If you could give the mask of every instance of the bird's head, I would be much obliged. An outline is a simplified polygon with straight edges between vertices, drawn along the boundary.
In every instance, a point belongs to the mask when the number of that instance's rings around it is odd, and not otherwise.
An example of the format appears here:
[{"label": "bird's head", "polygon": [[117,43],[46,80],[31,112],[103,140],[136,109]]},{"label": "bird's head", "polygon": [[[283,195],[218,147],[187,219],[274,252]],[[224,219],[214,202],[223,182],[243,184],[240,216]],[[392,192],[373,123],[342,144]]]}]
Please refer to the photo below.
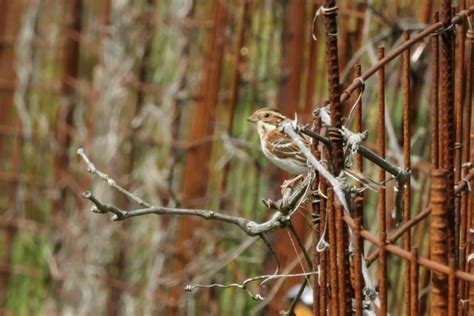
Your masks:
[{"label": "bird's head", "polygon": [[275,128],[283,122],[286,118],[282,113],[277,110],[273,108],[268,107],[264,107],[254,112],[251,116],[246,119],[250,122],[256,124],[258,129],[270,130]]}]

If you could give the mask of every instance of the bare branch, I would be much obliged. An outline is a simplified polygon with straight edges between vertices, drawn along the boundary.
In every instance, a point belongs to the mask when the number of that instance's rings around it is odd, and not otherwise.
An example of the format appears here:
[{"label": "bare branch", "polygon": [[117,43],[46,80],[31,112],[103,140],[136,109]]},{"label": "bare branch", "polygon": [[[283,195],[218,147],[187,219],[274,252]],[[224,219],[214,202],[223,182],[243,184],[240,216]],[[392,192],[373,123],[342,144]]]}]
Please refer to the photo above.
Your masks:
[{"label": "bare branch", "polygon": [[110,186],[126,196],[129,200],[134,202],[143,207],[135,210],[123,210],[115,206],[102,202],[93,195],[92,192],[87,191],[83,193],[83,197],[91,201],[95,205],[91,208],[92,212],[105,214],[112,213],[112,221],[119,221],[134,217],[151,214],[160,215],[191,216],[233,224],[238,227],[249,236],[255,236],[278,229],[287,225],[290,218],[287,214],[292,209],[305,197],[308,182],[313,178],[309,175],[294,188],[287,188],[284,193],[282,200],[275,202],[267,200],[264,202],[268,206],[273,206],[277,212],[268,220],[262,223],[257,223],[253,221],[242,217],[226,215],[231,212],[219,212],[211,210],[198,209],[175,208],[159,206],[154,206],[144,201],[140,198],[122,187],[106,174],[97,169],[87,156],[84,150],[81,147],[77,152],[86,164],[89,172],[97,176],[103,180]]},{"label": "bare branch", "polygon": [[116,190],[123,194],[131,201],[137,204],[147,208],[151,207],[152,205],[142,200],[142,199],[131,193],[127,190],[119,185],[111,178],[106,174],[98,170],[95,166],[90,160],[87,156],[83,148],[78,148],[77,153],[84,161],[86,163],[88,172],[97,176],[106,182],[110,186]]},{"label": "bare branch", "polygon": [[119,221],[131,218],[150,214],[163,215],[188,216],[200,217],[209,220],[219,221],[229,223],[237,226],[249,236],[256,236],[285,226],[289,218],[280,212],[276,212],[269,220],[259,224],[253,221],[244,218],[225,214],[210,210],[177,208],[154,206],[128,211],[120,209],[116,206],[100,202],[91,192],[87,191],[83,193],[83,197],[89,200],[95,204],[91,209],[93,212],[100,213],[111,213],[115,214],[110,218],[114,221]]}]

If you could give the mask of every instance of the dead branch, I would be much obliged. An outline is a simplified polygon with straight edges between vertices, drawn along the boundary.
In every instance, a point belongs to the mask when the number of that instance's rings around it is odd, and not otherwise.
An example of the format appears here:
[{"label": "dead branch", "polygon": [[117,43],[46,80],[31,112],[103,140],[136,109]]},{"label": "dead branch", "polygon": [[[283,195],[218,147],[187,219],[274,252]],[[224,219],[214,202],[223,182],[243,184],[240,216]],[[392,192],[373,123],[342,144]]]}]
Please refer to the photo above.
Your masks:
[{"label": "dead branch", "polygon": [[284,192],[282,200],[275,202],[266,199],[265,204],[274,208],[277,212],[267,221],[260,223],[241,217],[226,215],[231,212],[220,212],[211,210],[199,209],[176,208],[159,206],[154,206],[117,184],[115,180],[111,178],[106,174],[97,169],[95,165],[89,159],[84,150],[80,148],[77,153],[87,165],[87,170],[106,182],[109,186],[123,194],[131,201],[144,207],[132,210],[123,210],[114,205],[103,203],[89,191],[83,192],[83,197],[91,201],[94,205],[91,209],[92,212],[104,214],[113,213],[112,220],[119,221],[139,216],[151,214],[159,215],[192,216],[232,224],[238,227],[245,233],[250,236],[255,236],[287,226],[290,217],[287,210],[293,209],[304,197],[307,185],[312,177],[308,176],[297,186],[293,189],[289,188]]}]

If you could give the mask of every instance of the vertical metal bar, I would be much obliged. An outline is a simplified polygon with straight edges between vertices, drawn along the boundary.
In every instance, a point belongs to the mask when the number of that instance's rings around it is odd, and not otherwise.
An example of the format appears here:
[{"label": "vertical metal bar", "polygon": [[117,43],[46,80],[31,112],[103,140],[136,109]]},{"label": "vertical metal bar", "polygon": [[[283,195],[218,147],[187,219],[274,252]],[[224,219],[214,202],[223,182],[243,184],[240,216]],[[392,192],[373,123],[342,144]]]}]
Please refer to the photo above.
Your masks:
[{"label": "vertical metal bar", "polygon": [[[457,33],[456,38],[457,42],[455,46],[455,58],[456,70],[455,79],[457,83],[455,86],[455,102],[454,106],[455,116],[455,131],[454,164],[454,183],[459,183],[462,175],[462,157],[463,131],[462,127],[463,123],[462,112],[463,114],[463,105],[465,82],[465,67],[464,62],[465,40],[465,32],[464,23],[462,23],[455,28]],[[463,232],[462,225],[466,224],[461,221],[462,214],[461,213],[461,194],[456,195],[454,204],[455,208],[455,227],[461,229],[455,229],[456,260],[454,263],[458,262],[459,268],[463,270],[465,265],[463,260],[458,260],[463,257],[464,257],[461,244],[461,235]],[[463,292],[464,282],[460,279],[457,288],[460,295]],[[460,1],[459,9],[464,9],[463,1]],[[455,303],[457,307],[457,299]]]},{"label": "vertical metal bar", "polygon": [[[440,165],[442,159],[439,146],[441,139],[441,133],[439,127],[441,126],[440,122],[441,110],[439,106],[439,37],[438,32],[431,35],[432,59],[432,65],[431,69],[432,73],[431,94],[431,163],[433,169],[439,169]],[[421,286],[428,285],[431,272],[426,269],[422,276],[421,282]],[[428,309],[428,303],[425,295],[425,297],[420,304],[420,312],[425,313]],[[433,16],[433,23],[439,23],[439,12],[435,12]],[[430,247],[427,248],[427,256],[430,257]]]},{"label": "vertical metal bar", "polygon": [[[436,33],[431,36],[432,55],[433,53],[432,68],[431,99],[431,124],[432,128],[431,137],[431,163],[433,168],[438,169],[439,167],[440,156],[439,151],[439,143],[440,139],[439,132],[439,100],[438,96],[439,84],[439,37],[437,33]],[[437,11],[434,15],[434,23],[437,23],[439,20],[439,14]]]},{"label": "vertical metal bar", "polygon": [[[448,246],[446,242],[449,233],[448,212],[446,208],[447,200],[447,170],[443,169],[436,169],[431,172],[431,203],[432,211],[431,216],[430,239],[430,244],[431,260],[446,265],[448,264]],[[432,271],[431,286],[431,315],[446,315],[448,310],[448,293],[447,282],[448,277],[444,274]]]},{"label": "vertical metal bar", "polygon": [[[357,216],[355,219],[354,242],[354,276],[355,308],[355,316],[362,316],[362,302],[363,298],[362,293],[363,290],[362,279],[361,263],[362,257],[362,242],[360,234],[361,226],[361,217]],[[355,200],[355,205],[362,204],[363,202],[363,198],[358,196]]]},{"label": "vertical metal bar", "polygon": [[[354,213],[356,221],[356,228],[354,236],[354,249],[355,253],[354,260],[354,270],[355,314],[357,316],[362,316],[363,282],[361,266],[362,255],[364,252],[363,242],[360,236],[360,230],[364,223],[363,211],[364,205],[364,201],[363,194],[362,194],[354,199]],[[362,110],[362,99],[363,87],[356,88],[356,94],[355,98],[359,99],[356,105],[355,116],[355,128],[357,133],[361,133],[363,129]],[[363,159],[361,155],[357,153],[356,158],[356,169],[361,175],[363,171]],[[354,75],[356,79],[362,76],[361,65],[356,63]],[[361,189],[362,184],[357,181],[357,187]]]},{"label": "vertical metal bar", "polygon": [[[474,311],[474,282],[470,282],[469,285],[469,307],[468,314],[471,315]],[[470,216],[469,228],[470,246],[470,251],[473,251],[474,247],[474,217],[471,213]],[[473,261],[472,259],[467,262],[469,271],[470,273],[474,273],[474,259]],[[471,195],[470,204],[471,212],[474,208],[474,199]],[[471,154],[471,160],[474,159],[474,151],[473,151],[469,154]],[[473,139],[470,140],[473,141]]]},{"label": "vertical metal bar", "polygon": [[[411,129],[410,104],[410,49],[408,49],[403,52],[402,60],[403,58],[403,140],[404,162],[404,167],[407,171],[411,169],[411,159],[410,133]],[[411,303],[410,286],[411,274],[410,267],[410,263],[407,259],[406,264],[406,272],[404,278],[404,302],[406,315],[410,315],[410,307]],[[404,191],[403,223],[407,223],[410,219],[411,193],[410,177],[409,176],[405,184]],[[411,231],[407,230],[403,237],[403,247],[406,251],[411,249]],[[410,32],[404,32],[404,40],[407,41],[410,39]]]},{"label": "vertical metal bar", "polygon": [[421,23],[428,24],[431,16],[431,12],[433,7],[433,0],[423,0],[423,2],[421,8],[420,21]]},{"label": "vertical metal bar", "polygon": [[[456,40],[458,41],[455,47],[456,59],[456,72],[455,79],[458,83],[455,87],[455,120],[456,126],[455,130],[456,132],[455,155],[455,183],[458,183],[461,179],[462,150],[462,140],[463,136],[462,121],[463,105],[465,82],[465,67],[464,63],[465,39],[465,33],[464,24],[462,23],[457,26],[457,33]],[[464,9],[462,5],[460,9]]]},{"label": "vertical metal bar", "polygon": [[410,281],[411,289],[410,294],[411,292],[411,297],[410,314],[413,316],[419,315],[419,303],[418,299],[419,293],[419,270],[418,259],[419,255],[417,247],[413,247],[411,252],[412,254],[412,260],[410,261],[411,269],[410,267],[411,273],[411,277]]},{"label": "vertical metal bar", "polygon": [[334,202],[334,196],[332,187],[328,185],[327,192],[328,202],[327,209],[328,222],[329,244],[329,263],[330,277],[331,295],[332,315],[339,315],[339,304],[337,270],[337,258],[336,235],[335,211]]},{"label": "vertical metal bar", "polygon": [[[325,222],[325,217],[323,217],[324,209],[325,205],[323,197],[318,193],[318,188],[323,178],[318,176],[314,182],[312,188],[313,192],[312,201],[312,218],[313,222],[312,233],[313,237],[312,250],[312,256],[313,268],[319,268],[319,275],[315,275],[313,278],[313,315],[319,315],[321,312],[321,302],[322,298],[321,291],[325,291],[326,283],[322,281],[322,274],[325,273],[321,269],[321,258],[324,251],[319,253],[318,244],[322,236],[322,231],[324,230],[324,226],[320,226],[321,222]],[[321,158],[321,154],[318,141],[314,141],[312,147],[313,154],[319,161]],[[313,120],[313,127],[315,131],[319,133],[321,128],[321,118],[319,116]]]},{"label": "vertical metal bar", "polygon": [[451,268],[448,275],[448,316],[454,316],[456,315],[457,307],[457,299],[456,295],[455,295],[457,291],[456,286],[456,279],[454,271],[455,271],[455,258],[451,257],[449,257],[449,267]]},{"label": "vertical metal bar", "polygon": [[[332,142],[331,153],[333,168],[333,172],[337,177],[343,171],[345,160],[343,146],[343,139],[340,130],[342,126],[342,106],[340,102],[340,96],[341,90],[339,78],[338,51],[337,36],[338,32],[337,17],[337,8],[335,0],[326,0],[324,5],[325,11],[323,12],[326,35],[326,60],[328,76],[329,92],[330,112],[332,128],[329,132],[329,137]],[[344,290],[343,301],[339,301],[340,307],[340,314],[342,315],[351,313],[351,288],[350,277],[349,256],[344,255],[347,251],[347,235],[344,223],[340,220],[341,231],[338,235],[338,239],[343,238],[337,241],[340,249],[342,245],[342,252],[338,253],[340,265],[345,268],[341,272],[345,276],[337,278],[342,282],[337,285]],[[334,209],[338,213],[342,212],[342,207],[339,201],[334,200]],[[335,244],[331,244],[332,249]],[[342,216],[340,213],[336,216]]]},{"label": "vertical metal bar", "polygon": [[[382,66],[378,72],[378,121],[377,125],[378,143],[378,152],[381,157],[385,158],[385,125],[384,121],[385,115],[385,88],[384,84],[385,78],[385,70]],[[379,315],[387,315],[387,259],[385,247],[382,246],[379,257],[378,266],[379,289],[380,305],[380,310]],[[386,193],[385,188],[380,188],[378,196],[379,222],[380,230],[380,239],[386,242],[387,235],[386,218]],[[380,168],[379,177],[379,183],[385,183],[385,170]],[[379,47],[377,51],[379,60],[384,58],[384,47]]]},{"label": "vertical metal bar", "polygon": [[[355,116],[355,129],[357,133],[361,133],[363,131],[362,114],[362,97],[363,87],[358,87],[354,97],[356,100],[359,99],[356,105]],[[356,203],[354,210],[355,216],[361,216],[361,224],[364,225],[363,214],[363,198],[358,205]],[[356,163],[356,169],[361,175],[363,172],[363,159],[361,154],[357,153],[355,161]],[[355,67],[354,77],[357,78],[361,77],[361,65],[356,63]],[[361,188],[362,184],[359,182],[356,183],[357,188]]]},{"label": "vertical metal bar", "polygon": [[[469,220],[469,238],[468,236],[469,242],[469,252],[472,252],[474,249],[474,218],[473,214],[468,214]],[[468,314],[471,315],[474,311],[474,281],[469,283],[468,293],[469,307]],[[474,274],[474,260],[467,260],[468,270],[469,272]],[[470,202],[470,211],[474,210],[474,199],[471,195]],[[471,161],[474,161],[474,149],[470,153]],[[474,142],[474,135],[471,134],[471,142]],[[471,71],[474,66],[471,60]],[[471,47],[472,49],[472,42]],[[472,81],[471,84],[472,86]]]},{"label": "vertical metal bar", "polygon": [[[344,167],[344,163],[343,140],[340,134],[335,135],[336,131],[342,127],[342,107],[340,101],[340,87],[339,74],[338,57],[337,34],[338,30],[336,16],[337,18],[337,11],[331,9],[330,13],[324,14],[324,21],[326,32],[326,59],[328,76],[329,92],[329,98],[331,121],[332,125],[336,130],[330,135],[333,145],[331,148],[331,155],[334,168],[334,173],[337,177]],[[327,9],[335,8],[336,4],[336,0],[326,0],[324,7]]]},{"label": "vertical metal bar", "polygon": [[[472,102],[472,92],[474,77],[473,79],[474,69],[474,30],[468,30],[467,42],[466,61],[466,84],[464,112],[463,135],[464,146],[463,157],[463,162],[468,162],[471,151],[471,136],[470,138],[471,128]],[[462,215],[461,248],[463,249],[461,259],[465,265],[465,270],[469,270],[469,266],[467,266],[466,258],[466,254],[472,252],[474,248],[469,247],[468,240],[468,227],[471,227],[470,222],[472,215],[472,209],[469,200],[469,194],[464,193],[461,200],[462,208]],[[467,298],[467,291],[470,285],[466,281],[461,298]],[[469,173],[469,169],[467,167],[464,171],[464,177]]]},{"label": "vertical metal bar", "polygon": [[[422,275],[421,276],[420,284],[420,288],[426,288],[431,285],[430,284],[431,276],[431,271],[428,269],[424,269],[424,271]],[[419,306],[420,315],[425,315],[429,309],[428,307],[430,302],[428,300],[428,296],[426,295],[424,296],[423,296]],[[427,246],[425,257],[429,259],[431,258],[430,248],[430,245]]]},{"label": "vertical metal bar", "polygon": [[[336,236],[337,257],[338,261],[337,264],[337,268],[338,290],[340,310],[340,315],[346,315],[347,310],[352,310],[351,305],[347,306],[349,300],[350,305],[350,297],[346,298],[346,286],[345,284],[347,272],[350,272],[350,267],[346,264],[348,257],[347,246],[344,241],[345,241],[347,237],[345,224],[343,221],[343,206],[339,203],[335,203],[334,208],[335,213],[336,217],[336,230],[337,238]],[[350,275],[349,280],[350,282]]]},{"label": "vertical metal bar", "polygon": [[[326,315],[327,311],[331,311],[332,303],[328,299],[328,265],[327,261],[328,255],[328,249],[323,250],[325,251],[320,252],[320,281],[321,285],[320,290],[320,315]],[[320,231],[326,233],[325,239],[327,235],[328,215],[329,216],[327,207],[328,201],[323,198],[321,200],[320,227]],[[321,192],[327,196],[326,183],[325,181],[321,179],[319,188]]]},{"label": "vertical metal bar", "polygon": [[441,117],[442,126],[441,130],[442,136],[443,159],[441,167],[447,170],[447,208],[449,215],[448,240],[449,257],[455,257],[455,232],[454,181],[454,154],[455,136],[454,113],[454,87],[453,64],[453,42],[454,34],[452,29],[451,18],[452,14],[451,9],[451,0],[443,0],[441,4],[441,19],[444,29],[441,34],[440,51],[440,105],[443,114]]},{"label": "vertical metal bar", "polygon": [[[320,240],[321,236],[320,226],[319,223],[321,211],[321,205],[320,201],[316,202],[313,202],[312,211],[312,222],[313,226],[312,233],[313,238],[312,247],[312,261],[313,269],[318,269],[320,266],[320,253],[318,253],[316,249],[318,241]],[[321,289],[326,285],[319,283],[321,276],[321,270],[319,270],[319,275],[315,275],[312,279],[313,287],[312,285],[313,293],[313,315],[319,315],[320,309],[320,295]]]}]

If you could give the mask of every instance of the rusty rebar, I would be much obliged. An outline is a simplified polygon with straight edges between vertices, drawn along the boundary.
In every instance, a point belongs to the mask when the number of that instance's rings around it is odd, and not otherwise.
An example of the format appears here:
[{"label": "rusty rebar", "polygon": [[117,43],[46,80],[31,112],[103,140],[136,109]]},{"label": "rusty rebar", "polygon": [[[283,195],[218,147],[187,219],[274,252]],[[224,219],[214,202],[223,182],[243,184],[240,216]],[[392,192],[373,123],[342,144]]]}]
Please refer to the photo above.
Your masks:
[{"label": "rusty rebar", "polygon": [[[359,86],[356,90],[356,94],[353,99],[358,103],[353,105],[357,108],[355,108],[355,132],[359,133],[363,132],[362,105],[362,99],[363,87]],[[357,153],[355,163],[356,161],[356,170],[361,173],[363,172],[363,161],[361,153]],[[360,64],[356,64],[354,67],[354,78],[360,78],[362,73],[362,69]],[[358,182],[358,187],[362,186]]]},{"label": "rusty rebar", "polygon": [[449,253],[449,257],[455,259],[455,266],[457,266],[456,253],[456,235],[455,208],[454,179],[454,155],[455,139],[454,94],[454,84],[453,67],[454,63],[453,58],[454,34],[451,23],[452,9],[452,5],[450,0],[443,0],[441,4],[441,21],[443,24],[443,31],[440,36],[440,94],[439,96],[440,104],[443,114],[441,118],[441,128],[442,142],[439,144],[443,146],[442,156],[440,167],[447,170],[447,202],[446,207],[449,215],[448,220],[449,223],[447,240]]},{"label": "rusty rebar", "polygon": [[344,223],[343,218],[343,213],[344,211],[342,205],[336,201],[334,209],[336,216],[336,232],[337,260],[338,258],[337,266],[337,270],[338,290],[340,310],[340,315],[345,315],[352,310],[351,301],[350,291],[348,291],[347,282],[348,280],[350,283],[350,269],[348,260],[349,256],[346,239],[347,241],[347,230]]},{"label": "rusty rebar", "polygon": [[[355,300],[355,304],[354,308],[356,316],[362,316],[362,304],[363,296],[362,298],[363,285],[361,265],[362,255],[362,240],[360,235],[361,225],[361,217],[359,216],[355,218],[354,241],[354,256],[353,260],[354,264],[354,284]],[[363,197],[356,197],[354,202],[357,209],[358,205],[363,203]]]},{"label": "rusty rebar", "polygon": [[[385,72],[384,67],[381,67],[378,72],[378,108],[377,129],[378,141],[377,139],[378,154],[383,158],[385,158],[385,125],[384,121],[385,115]],[[385,248],[382,247],[379,255],[378,274],[379,286],[380,308],[379,315],[387,315],[387,258]],[[380,239],[385,242],[387,236],[386,215],[386,192],[385,188],[380,188],[378,195],[378,203]],[[379,177],[379,183],[385,183],[385,170],[380,168]],[[377,51],[379,61],[384,58],[384,47],[379,47]]]},{"label": "rusty rebar", "polygon": [[[468,291],[469,307],[468,314],[470,314],[474,312],[474,282],[470,282],[469,285]],[[470,215],[469,228],[470,226],[469,233],[469,251],[473,251],[474,247],[474,216]],[[468,271],[473,274],[474,274],[474,260],[471,259],[467,261],[468,269]],[[474,208],[474,198],[470,198],[470,204],[471,212]],[[470,155],[471,159],[471,161],[474,160],[474,151],[471,151]],[[470,137],[474,137],[474,134],[473,136]],[[472,48],[472,43],[471,46]]]},{"label": "rusty rebar", "polygon": [[419,292],[419,271],[418,258],[419,256],[417,247],[413,247],[411,251],[412,257],[410,261],[410,267],[411,265],[410,272],[411,272],[410,277],[410,284],[411,288],[410,291],[411,297],[410,304],[409,309],[410,307],[410,314],[413,316],[419,315],[419,298],[418,300]]},{"label": "rusty rebar", "polygon": [[[356,89],[355,101],[358,103],[354,105],[356,107],[355,112],[355,129],[356,133],[363,133],[363,127],[362,112],[363,114],[362,105],[362,99],[363,87],[361,86]],[[363,198],[360,202],[355,204],[354,211],[355,216],[361,216],[361,224],[364,225],[363,210]],[[362,154],[358,152],[355,159],[356,165],[356,169],[361,175],[363,172],[363,158]],[[355,79],[361,76],[361,64],[356,64],[354,68],[355,69],[354,74]],[[362,184],[359,182],[356,183],[357,188],[362,188]],[[363,194],[360,195],[363,196]],[[362,248],[363,251],[363,245]]]},{"label": "rusty rebar", "polygon": [[[325,228],[320,224],[325,222],[325,217],[321,214],[325,213],[324,206],[325,208],[323,197],[318,193],[318,188],[323,180],[318,174],[312,186],[313,193],[312,196],[312,234],[313,238],[312,245],[312,257],[313,267],[320,267],[319,275],[315,275],[313,279],[313,314],[318,315],[321,311],[321,304],[322,298],[321,291],[325,291],[326,283],[321,281],[322,279],[322,274],[326,274],[321,269],[321,258],[324,251],[320,252],[318,248],[318,244],[321,238],[321,233]],[[314,141],[312,145],[312,151],[314,156],[319,160],[321,159],[321,154],[318,141]],[[321,117],[315,117],[313,121],[313,129],[319,133],[321,126]]]},{"label": "rusty rebar", "polygon": [[[326,44],[326,59],[328,78],[330,112],[332,128],[329,132],[329,137],[332,143],[331,150],[331,156],[333,169],[333,173],[338,177],[343,170],[345,158],[344,156],[343,139],[340,130],[342,126],[342,105],[340,101],[340,88],[337,35],[338,34],[337,15],[337,8],[335,0],[325,0],[323,15],[326,34],[325,40]],[[336,239],[339,262],[338,287],[340,295],[339,302],[339,314],[343,315],[351,312],[351,285],[350,280],[349,257],[344,255],[347,251],[348,239],[344,223],[342,220],[342,207],[339,202],[334,201],[333,209],[336,211],[336,225],[339,227]],[[334,248],[335,243],[331,243],[331,249]]]},{"label": "rusty rebar", "polygon": [[[388,235],[387,239],[387,243],[394,243],[401,237],[405,234],[405,232],[412,228],[421,221],[431,214],[431,207],[427,207],[427,208],[420,212],[408,222],[393,232]],[[471,182],[474,177],[474,173],[470,171],[463,180],[459,182],[455,189],[455,194],[460,194],[465,191],[469,189],[470,183],[468,187],[467,182]],[[379,256],[380,249],[376,249],[371,255],[366,258],[367,264],[369,265]]]},{"label": "rusty rebar", "polygon": [[[382,67],[397,57],[405,50],[444,27],[442,22],[438,22],[433,24],[411,38],[410,41],[406,42],[394,49],[383,59],[378,62],[372,66],[362,74],[361,78],[365,81],[373,75]],[[351,83],[341,94],[340,102],[346,101],[355,90],[357,88],[363,84],[358,80]],[[474,11],[474,6],[472,6],[467,9],[459,12],[456,16],[451,19],[451,24],[458,24],[463,22],[465,15],[472,15]]]},{"label": "rusty rebar", "polygon": [[[318,199],[318,202],[313,204],[313,219],[319,218],[318,228],[316,228],[317,223],[314,223],[313,230],[313,235],[315,247],[313,247],[314,255],[314,262],[313,266],[317,268],[316,261],[319,261],[319,276],[314,279],[316,284],[319,278],[319,284],[314,285],[313,301],[318,303],[313,305],[313,309],[314,315],[325,315],[330,308],[328,308],[327,291],[327,275],[328,277],[327,260],[328,250],[326,246],[324,249],[319,249],[318,245],[321,239],[322,238],[327,239],[327,218],[328,214],[326,209],[327,201],[323,196],[327,196],[326,187],[326,183],[322,177],[318,177],[314,184],[314,192],[321,192],[318,196],[313,196],[313,199]],[[312,149],[317,159],[321,159],[322,153],[326,149],[323,147],[319,150],[319,142],[315,139]],[[316,132],[320,133],[322,124],[321,117],[316,117],[313,122],[313,127]]]},{"label": "rusty rebar", "polygon": [[[460,181],[462,177],[463,148],[465,141],[463,127],[467,122],[463,122],[464,102],[464,98],[466,85],[465,76],[466,78],[465,69],[465,27],[463,22],[456,29],[455,64],[455,76],[457,83],[455,86],[455,114],[456,132],[454,164],[455,175],[454,175],[456,183]],[[456,246],[458,265],[460,270],[465,270],[465,264],[464,260],[465,254],[465,232],[467,225],[467,216],[465,216],[466,208],[464,208],[463,195],[455,195],[455,220],[459,229],[456,229]],[[458,281],[458,288],[459,298],[464,298],[464,281]],[[460,1],[460,10],[465,9],[465,1]]]},{"label": "rusty rebar", "polygon": [[[431,114],[431,163],[434,169],[439,169],[439,143],[440,139],[439,130],[439,99],[438,95],[439,87],[439,37],[437,33],[433,33],[431,38],[432,54],[433,56],[431,72],[432,70],[431,95],[431,108],[430,106]],[[439,13],[436,11],[433,18],[435,23],[439,23]]]},{"label": "rusty rebar", "polygon": [[456,259],[452,257],[450,257],[448,261],[449,261],[449,267],[451,268],[448,274],[448,315],[450,316],[454,316],[456,315],[457,307],[458,304],[456,295],[457,291],[456,285],[457,285],[456,277],[454,273],[455,269],[455,263]]},{"label": "rusty rebar", "polygon": [[[327,311],[333,310],[328,307],[330,303],[328,299],[328,262],[327,264],[328,256],[328,251],[327,246],[324,250],[319,253],[320,265],[320,306],[319,315],[326,315]],[[320,232],[326,232],[325,240],[327,237],[328,213],[328,209],[326,207],[328,203],[324,198],[321,198],[320,219]],[[321,179],[320,182],[320,191],[327,196],[326,182]]]},{"label": "rusty rebar", "polygon": [[327,211],[328,223],[329,245],[329,269],[331,293],[331,299],[332,315],[339,315],[339,302],[338,289],[337,266],[337,257],[336,234],[336,220],[335,215],[336,209],[334,205],[334,195],[333,190],[330,185],[327,189]]},{"label": "rusty rebar", "polygon": [[340,100],[340,87],[339,74],[338,57],[337,34],[338,30],[337,21],[337,11],[332,9],[336,7],[336,0],[327,0],[324,6],[329,13],[324,14],[324,23],[326,31],[326,60],[328,77],[329,93],[329,98],[331,121],[334,130],[330,134],[330,138],[332,142],[331,150],[331,154],[334,170],[333,172],[337,177],[344,168],[344,161],[343,140],[339,130],[342,125],[342,108]]},{"label": "rusty rebar", "polygon": [[[448,245],[446,241],[449,234],[449,214],[446,208],[447,200],[448,171],[444,169],[436,169],[431,172],[431,202],[432,212],[431,217],[430,238],[431,260],[446,266],[448,263]],[[431,313],[434,315],[446,315],[448,310],[448,290],[447,286],[448,278],[446,274],[437,272],[433,272],[431,282]]]},{"label": "rusty rebar", "polygon": [[462,22],[456,29],[457,34],[456,37],[457,43],[455,47],[455,58],[456,70],[455,79],[457,83],[455,86],[455,98],[454,100],[456,132],[455,137],[455,154],[454,152],[455,160],[454,164],[455,172],[455,182],[461,181],[462,172],[461,168],[462,162],[462,147],[463,135],[462,122],[463,105],[465,82],[465,67],[464,63],[465,39],[465,30],[464,25]]},{"label": "rusty rebar", "polygon": [[[404,163],[404,170],[411,170],[411,149],[410,142],[411,120],[410,113],[411,115],[410,96],[410,50],[409,48],[403,52],[402,60],[403,60],[403,109],[403,141]],[[404,186],[403,221],[404,225],[410,221],[411,201],[411,195],[410,176],[408,176]],[[411,303],[410,286],[411,274],[410,267],[410,262],[406,260],[406,272],[404,276],[404,297],[405,313],[409,316]],[[409,229],[404,235],[403,240],[403,248],[407,250],[411,249],[411,234]],[[410,38],[410,33],[406,31],[404,34],[404,39],[406,43]]]},{"label": "rusty rebar", "polygon": [[[469,30],[470,37],[467,37],[466,49],[467,47],[466,56],[466,88],[465,95],[463,133],[464,150],[463,153],[463,161],[468,163],[471,151],[471,136],[470,138],[471,128],[472,102],[472,96],[474,65],[473,59],[474,57],[474,30]],[[463,262],[463,266],[465,270],[469,270],[468,264],[466,261],[466,254],[471,252],[473,248],[470,248],[468,242],[468,228],[470,224],[472,208],[469,202],[469,197],[466,193],[462,195],[461,204],[462,217],[461,226],[461,236],[460,247],[461,249],[460,262]],[[467,299],[467,294],[468,286],[466,283],[462,290],[461,299]],[[464,170],[464,177],[469,171],[466,167]]]},{"label": "rusty rebar", "polygon": [[[384,247],[384,250],[397,256],[403,259],[407,259],[411,260],[412,256],[410,252],[403,249],[397,246],[392,244],[388,244],[380,239],[370,232],[366,230],[362,229],[361,232],[361,237],[379,247]],[[423,257],[420,257],[418,261],[420,266],[422,266],[432,271],[448,275],[451,268],[448,266]],[[474,274],[473,274],[457,269],[456,268],[455,273],[456,278],[464,280],[468,282],[474,283]],[[345,212],[343,220],[353,229],[355,229],[355,223],[353,218]]]}]

